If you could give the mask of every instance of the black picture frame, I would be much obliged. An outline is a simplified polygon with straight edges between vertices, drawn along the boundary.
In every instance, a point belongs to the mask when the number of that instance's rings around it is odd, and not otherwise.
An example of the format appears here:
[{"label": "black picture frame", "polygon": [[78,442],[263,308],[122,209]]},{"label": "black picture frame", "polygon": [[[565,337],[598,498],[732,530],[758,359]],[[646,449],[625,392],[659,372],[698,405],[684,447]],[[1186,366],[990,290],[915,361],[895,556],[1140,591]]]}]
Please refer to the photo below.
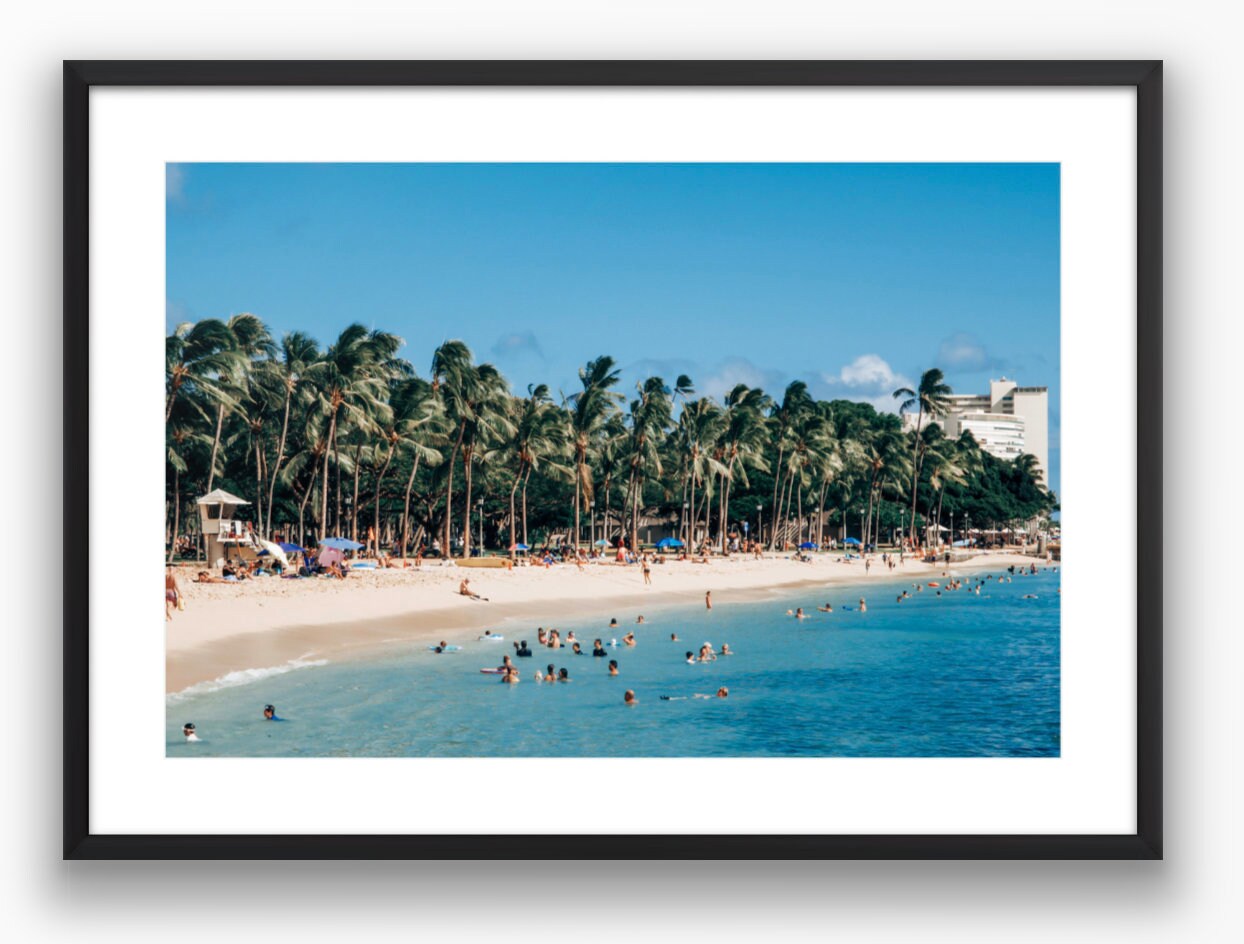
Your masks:
[{"label": "black picture frame", "polygon": [[[1162,546],[1162,61],[1053,61],[68,61],[64,63],[64,473],[65,543],[82,544],[88,520],[89,446],[89,263],[88,216],[90,89],[100,86],[231,86],[658,86],[1129,87],[1136,89],[1137,273],[1137,370],[1144,382],[1136,389],[1137,503],[1153,545]],[[571,859],[599,857],[603,848],[611,859],[1161,859],[1162,851],[1162,557],[1137,553],[1136,833],[1106,835],[541,835],[534,842],[500,843],[484,835],[93,835],[89,819],[89,587],[66,583],[63,602],[64,669],[63,850],[64,859]]]}]

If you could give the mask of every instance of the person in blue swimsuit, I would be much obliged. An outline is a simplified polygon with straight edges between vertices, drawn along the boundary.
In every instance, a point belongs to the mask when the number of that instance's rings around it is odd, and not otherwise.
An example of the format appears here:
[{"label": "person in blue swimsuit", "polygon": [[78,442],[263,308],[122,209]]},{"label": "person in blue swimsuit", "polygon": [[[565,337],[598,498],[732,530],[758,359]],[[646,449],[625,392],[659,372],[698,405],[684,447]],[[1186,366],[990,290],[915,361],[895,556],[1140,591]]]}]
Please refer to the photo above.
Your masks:
[{"label": "person in blue swimsuit", "polygon": [[266,721],[281,721],[285,720],[276,715],[274,706],[268,703],[263,710],[263,716]]}]

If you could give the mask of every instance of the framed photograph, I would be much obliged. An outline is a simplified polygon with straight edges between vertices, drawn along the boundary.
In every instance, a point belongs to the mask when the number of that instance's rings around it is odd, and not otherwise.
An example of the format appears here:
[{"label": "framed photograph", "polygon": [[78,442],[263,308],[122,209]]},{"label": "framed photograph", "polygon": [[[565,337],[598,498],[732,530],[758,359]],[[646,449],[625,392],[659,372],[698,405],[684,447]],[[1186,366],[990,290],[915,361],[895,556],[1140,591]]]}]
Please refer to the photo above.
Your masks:
[{"label": "framed photograph", "polygon": [[1161,64],[1157,62],[562,62],[70,62],[65,64],[65,545],[86,549],[89,583],[65,587],[65,858],[1161,858]]}]

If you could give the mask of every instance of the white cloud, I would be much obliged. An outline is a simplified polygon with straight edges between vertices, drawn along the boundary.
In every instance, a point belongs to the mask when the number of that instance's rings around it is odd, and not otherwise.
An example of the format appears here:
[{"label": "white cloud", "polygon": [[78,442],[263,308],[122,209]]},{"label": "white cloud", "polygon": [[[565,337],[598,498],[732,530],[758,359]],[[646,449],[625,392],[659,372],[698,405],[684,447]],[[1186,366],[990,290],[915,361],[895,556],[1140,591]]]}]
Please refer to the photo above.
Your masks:
[{"label": "white cloud", "polygon": [[944,369],[977,370],[992,369],[1003,369],[1005,365],[1002,360],[989,354],[978,339],[966,332],[957,332],[941,342],[938,353],[937,362],[938,366]]},{"label": "white cloud", "polygon": [[700,378],[693,377],[697,383],[697,392],[701,395],[720,400],[736,386],[741,383],[753,388],[759,387],[771,396],[780,397],[781,391],[786,385],[783,373],[777,370],[760,367],[743,357],[730,357],[721,362],[711,371]]},{"label": "white cloud", "polygon": [[893,397],[893,391],[898,388],[915,386],[911,379],[893,369],[883,358],[876,354],[864,354],[841,368],[837,374],[822,372],[820,379],[826,385],[829,396],[872,404],[877,411],[896,412],[900,402]]},{"label": "white cloud", "polygon": [[902,386],[901,379],[884,359],[875,354],[866,354],[858,357],[852,363],[845,366],[839,371],[839,381],[851,387],[887,386],[891,387]]}]

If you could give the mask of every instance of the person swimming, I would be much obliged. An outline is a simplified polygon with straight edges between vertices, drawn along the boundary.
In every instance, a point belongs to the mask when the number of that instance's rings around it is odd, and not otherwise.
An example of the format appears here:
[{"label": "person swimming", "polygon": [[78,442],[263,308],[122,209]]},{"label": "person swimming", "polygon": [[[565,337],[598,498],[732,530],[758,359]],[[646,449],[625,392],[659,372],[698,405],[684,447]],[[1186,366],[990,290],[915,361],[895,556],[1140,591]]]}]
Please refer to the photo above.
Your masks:
[{"label": "person swimming", "polygon": [[723,643],[720,651],[720,655],[725,656],[730,656],[734,654],[730,649],[728,643]]},{"label": "person swimming", "polygon": [[817,608],[819,612],[833,613],[832,605],[828,602],[826,602],[825,605]]},{"label": "person swimming", "polygon": [[685,658],[686,664],[695,664],[697,660],[694,653],[688,650],[685,654]]},{"label": "person swimming", "polygon": [[502,682],[508,684],[516,684],[521,681],[519,674],[516,668],[511,665],[505,672],[502,678]]},{"label": "person swimming", "polygon": [[532,650],[528,648],[528,644],[526,640],[523,640],[517,650],[516,655],[519,657],[531,657],[533,654]]},{"label": "person swimming", "polygon": [[622,640],[625,645],[629,647],[632,647],[636,645],[636,641],[633,633],[628,632],[623,638]]},{"label": "person swimming", "polygon": [[196,733],[196,729],[194,723],[186,723],[183,727],[183,734],[186,742],[196,742],[200,740]]},{"label": "person swimming", "polygon": [[595,657],[603,657],[607,656],[607,651],[604,646],[601,639],[598,638],[594,640],[593,646],[594,646],[592,654]]},{"label": "person swimming", "polygon": [[611,676],[617,676],[619,673],[618,662],[615,660],[610,660],[608,666],[608,674]]},{"label": "person swimming", "polygon": [[633,690],[628,689],[624,694],[624,704],[628,705],[628,706],[637,704],[637,699]]},{"label": "person swimming", "polygon": [[645,619],[643,615],[639,615],[636,620],[636,624],[645,624]]},{"label": "person swimming", "polygon": [[679,641],[678,637],[676,633],[671,633],[670,641],[677,642]]},{"label": "person swimming", "polygon": [[561,682],[569,682],[570,678],[568,674],[568,670],[565,668],[561,668],[559,672],[558,681]]},{"label": "person swimming", "polygon": [[276,715],[274,706],[271,704],[267,704],[263,710],[263,716],[265,720],[279,722],[284,720]]},{"label": "person swimming", "polygon": [[574,655],[579,655],[583,654],[580,643],[575,641],[572,646],[572,650]]},{"label": "person swimming", "polygon": [[860,612],[866,612],[867,608],[865,599],[860,597],[858,608]]},{"label": "person swimming", "polygon": [[798,619],[802,619],[807,618],[803,611],[801,606],[795,610],[794,618]]},{"label": "person swimming", "polygon": [[556,681],[556,670],[553,664],[548,664],[544,681]]}]

